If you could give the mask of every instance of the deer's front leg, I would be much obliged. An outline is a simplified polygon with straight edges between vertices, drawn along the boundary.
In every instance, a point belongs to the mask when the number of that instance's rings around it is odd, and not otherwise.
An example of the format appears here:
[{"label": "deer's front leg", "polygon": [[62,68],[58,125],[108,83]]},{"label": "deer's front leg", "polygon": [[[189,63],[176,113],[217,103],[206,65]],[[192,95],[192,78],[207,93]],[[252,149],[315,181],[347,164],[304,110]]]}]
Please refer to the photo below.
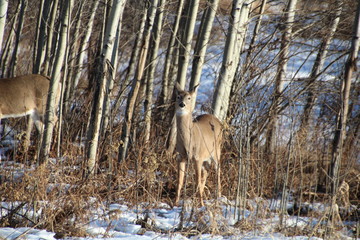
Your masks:
[{"label": "deer's front leg", "polygon": [[[204,187],[206,180],[207,174],[206,172],[206,176],[203,176],[202,171],[202,166],[203,162],[198,160],[194,160],[195,167],[196,179],[197,190],[199,193],[200,202],[201,206],[204,206],[203,199],[203,195]],[[205,168],[204,170],[206,171]]]},{"label": "deer's front leg", "polygon": [[182,188],[184,183],[184,179],[186,167],[186,162],[183,158],[179,158],[181,159],[178,159],[178,181],[175,205],[178,205],[180,199],[181,193]]}]

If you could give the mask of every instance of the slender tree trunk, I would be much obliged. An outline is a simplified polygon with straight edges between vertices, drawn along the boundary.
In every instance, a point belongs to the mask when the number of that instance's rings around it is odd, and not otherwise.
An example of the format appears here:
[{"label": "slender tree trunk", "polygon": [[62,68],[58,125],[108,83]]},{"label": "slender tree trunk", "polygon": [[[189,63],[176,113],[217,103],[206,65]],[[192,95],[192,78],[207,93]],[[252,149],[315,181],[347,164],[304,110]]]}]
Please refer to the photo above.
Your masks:
[{"label": "slender tree trunk", "polygon": [[5,29],[7,13],[8,5],[8,1],[10,0],[0,0],[0,56],[2,52],[2,45]]},{"label": "slender tree trunk", "polygon": [[284,17],[285,15],[284,24],[284,30],[281,43],[280,49],[278,66],[277,73],[275,81],[275,89],[273,101],[269,111],[269,121],[267,131],[266,141],[266,145],[265,154],[268,159],[269,163],[273,157],[275,148],[276,132],[278,128],[278,124],[279,112],[280,106],[283,100],[283,95],[284,85],[287,69],[288,56],[289,50],[292,34],[292,30],[295,17],[295,12],[297,0],[289,0]]},{"label": "slender tree trunk", "polygon": [[213,109],[213,114],[218,117],[221,121],[225,120],[228,109],[230,94],[235,74],[236,69],[238,65],[241,51],[245,37],[246,29],[246,23],[248,20],[250,1],[235,0],[233,3],[232,11],[230,20],[223,59],[222,64],[219,75],[217,84],[214,95],[212,107]]},{"label": "slender tree trunk", "polygon": [[114,77],[110,75],[113,74],[108,65],[111,61],[111,57],[113,52],[114,42],[118,25],[121,18],[121,15],[125,6],[126,0],[114,0],[113,4],[110,11],[106,28],[104,44],[102,50],[102,60],[101,64],[100,71],[98,75],[101,79],[98,89],[99,93],[96,100],[94,101],[93,108],[94,116],[92,113],[91,122],[91,126],[89,126],[88,132],[87,147],[88,145],[87,156],[88,163],[87,166],[87,174],[93,175],[95,172],[96,159],[96,155],[98,147],[99,136],[101,129],[101,119],[103,115],[103,111],[104,97],[108,83],[107,79]]},{"label": "slender tree trunk", "polygon": [[44,58],[46,47],[46,43],[45,39],[47,34],[47,30],[48,18],[51,6],[51,0],[44,0],[43,5],[40,9],[38,21],[39,21],[38,26],[38,28],[36,34],[36,38],[34,52],[34,60],[33,73],[40,73],[42,63]]},{"label": "slender tree trunk", "polygon": [[18,3],[20,4],[19,7],[20,8],[18,24],[16,31],[14,48],[10,62],[10,72],[8,72],[8,77],[10,77],[15,76],[16,72],[16,67],[17,61],[18,51],[20,40],[20,38],[23,26],[26,8],[27,8],[27,0],[22,0]]},{"label": "slender tree trunk", "polygon": [[177,15],[176,19],[175,19],[171,33],[170,39],[168,45],[165,60],[162,89],[160,99],[161,97],[160,104],[158,105],[168,104],[171,97],[172,90],[174,86],[174,84],[172,84],[170,80],[171,76],[171,68],[174,64],[173,65],[174,56],[177,56],[174,53],[179,27],[180,22],[181,18],[181,13],[183,9],[184,5],[184,0],[180,0],[178,4]]},{"label": "slender tree trunk", "polygon": [[360,41],[360,0],[358,0],[358,3],[356,15],[354,22],[354,31],[352,40],[351,47],[348,59],[345,65],[345,73],[344,78],[342,82],[340,95],[341,97],[341,107],[338,114],[335,132],[333,142],[333,146],[331,164],[329,171],[329,177],[331,185],[331,192],[334,199],[338,189],[339,179],[339,174],[341,163],[343,156],[343,147],[346,136],[346,132],[347,118],[349,111],[349,102],[351,86],[352,78],[353,74],[356,70],[357,61],[359,49]]},{"label": "slender tree trunk", "polygon": [[153,38],[150,57],[149,60],[149,65],[147,83],[146,93],[145,110],[145,127],[144,142],[149,145],[151,126],[152,109],[153,101],[153,96],[154,84],[155,72],[159,56],[158,55],[161,38],[162,29],[163,21],[163,16],[164,8],[166,0],[159,0],[158,9],[155,20],[154,25],[152,37]]},{"label": "slender tree trunk", "polygon": [[118,93],[116,98],[116,102],[113,108],[112,109],[113,115],[117,112],[120,107],[121,101],[124,94],[125,90],[128,86],[130,81],[130,79],[134,78],[134,72],[135,72],[139,56],[139,53],[142,46],[141,45],[143,41],[145,25],[147,18],[146,10],[142,15],[142,17],[141,21],[139,25],[139,30],[136,36],[135,42],[129,62],[129,66],[125,78],[122,82],[120,86],[120,89]]},{"label": "slender tree trunk", "polygon": [[145,28],[142,46],[141,48],[138,66],[137,67],[137,71],[136,75],[133,80],[132,87],[130,91],[127,103],[125,115],[125,121],[123,125],[120,147],[119,145],[118,161],[121,162],[126,159],[127,152],[130,139],[130,135],[133,118],[133,114],[136,106],[135,105],[136,101],[139,91],[140,85],[144,71],[146,61],[147,57],[150,39],[151,34],[155,18],[156,8],[158,0],[152,0],[151,5],[149,9],[147,14],[148,18],[147,26]]},{"label": "slender tree trunk", "polygon": [[[190,58],[190,54],[191,50],[194,31],[197,15],[200,0],[188,0],[185,8],[186,14],[183,14],[182,18],[180,22],[179,37],[180,38],[179,49],[178,64],[177,81],[180,85],[182,89],[185,89],[187,74],[188,67]],[[176,143],[176,134],[177,132],[176,127],[176,123],[175,112],[173,112],[173,116],[172,118],[167,150],[170,154],[174,151]]]},{"label": "slender tree trunk", "polygon": [[[189,89],[194,89],[194,87],[200,83],[200,80],[206,52],[209,41],[211,31],[216,12],[218,6],[219,0],[207,0],[207,6],[203,14],[197,41],[196,43],[194,57],[193,61],[191,78],[190,85]],[[193,96],[193,108],[195,107],[196,99],[197,87]]]},{"label": "slender tree trunk", "polygon": [[177,81],[183,89],[185,89],[187,73],[190,58],[190,54],[192,46],[192,42],[194,31],[197,15],[200,0],[188,0],[188,8],[186,9],[187,13],[184,17],[184,26],[183,24],[184,29],[180,32],[181,34],[180,38],[181,40],[179,58],[179,63],[178,70]]},{"label": "slender tree trunk", "polygon": [[73,85],[74,81],[73,80],[73,76],[76,74],[78,61],[77,60],[80,53],[82,35],[81,30],[81,26],[83,19],[84,6],[87,1],[85,0],[84,1],[80,1],[76,16],[73,18],[77,19],[75,20],[76,24],[75,25],[74,34],[72,34],[71,42],[72,46],[70,48],[68,56],[69,62],[69,68],[67,76],[67,82],[66,87],[64,90],[64,96],[63,103],[64,101],[63,111],[68,114],[68,110],[71,105],[70,101],[70,90],[74,88]]},{"label": "slender tree trunk", "polygon": [[45,120],[45,126],[41,145],[39,162],[46,165],[49,157],[54,126],[55,126],[55,118],[57,106],[56,107],[58,88],[61,87],[60,81],[61,77],[61,72],[63,65],[67,49],[67,43],[70,25],[72,4],[73,4],[72,0],[64,0],[63,5],[64,6],[63,11],[61,15],[61,30],[60,34],[59,45],[56,56],[53,73],[52,72],[49,91],[47,101]]},{"label": "slender tree trunk", "polygon": [[114,46],[111,58],[111,69],[108,70],[111,71],[111,78],[109,77],[108,79],[105,97],[104,104],[103,120],[103,124],[101,136],[105,136],[110,120],[111,115],[110,112],[110,102],[111,98],[110,98],[114,86],[114,82],[117,71],[118,65],[118,50],[120,37],[121,29],[122,24],[120,19],[116,33],[115,41],[114,42]]},{"label": "slender tree trunk", "polygon": [[99,4],[100,0],[95,0],[91,6],[92,11],[86,27],[86,32],[84,36],[81,40],[80,47],[79,55],[78,57],[75,65],[74,76],[70,76],[73,78],[71,86],[69,95],[71,99],[73,95],[75,90],[78,85],[81,75],[83,71],[82,71],[84,67],[84,61],[86,53],[87,48],[89,47],[89,43],[90,37],[93,32],[94,21],[95,17]]},{"label": "slender tree trunk", "polygon": [[51,63],[52,57],[58,51],[54,50],[57,48],[52,44],[57,42],[57,41],[53,39],[57,39],[58,35],[56,30],[55,29],[55,23],[56,17],[58,10],[59,0],[54,0],[53,3],[51,14],[49,21],[49,26],[47,31],[48,35],[47,38],[47,42],[45,52],[41,59],[41,63],[44,64],[44,69],[42,72],[47,75],[47,74],[51,74],[53,70],[52,69]]},{"label": "slender tree trunk", "polygon": [[305,141],[306,141],[309,125],[310,120],[313,107],[317,98],[318,90],[317,92],[316,82],[317,78],[321,71],[323,67],[325,60],[327,56],[329,46],[336,31],[340,18],[342,11],[342,0],[336,0],[336,11],[330,27],[329,32],[324,38],[321,43],[309,78],[306,88],[308,88],[308,94],[305,105],[303,115],[301,120],[300,127],[298,132],[300,137]]}]

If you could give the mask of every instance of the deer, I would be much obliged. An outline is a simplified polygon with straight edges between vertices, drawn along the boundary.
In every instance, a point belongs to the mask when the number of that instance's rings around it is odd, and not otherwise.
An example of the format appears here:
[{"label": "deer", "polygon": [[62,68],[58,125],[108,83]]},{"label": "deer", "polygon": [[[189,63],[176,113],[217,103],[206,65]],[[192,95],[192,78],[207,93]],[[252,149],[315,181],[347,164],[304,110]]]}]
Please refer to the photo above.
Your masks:
[{"label": "deer", "polygon": [[[25,149],[27,149],[29,142],[33,124],[34,124],[40,133],[43,131],[43,123],[41,119],[45,112],[50,81],[48,77],[36,74],[28,74],[30,75],[16,76],[18,77],[0,79],[0,119],[23,117],[30,114],[26,136]],[[60,97],[60,88],[58,88],[57,97],[57,103]]]},{"label": "deer", "polygon": [[217,178],[217,197],[221,197],[220,174],[220,161],[222,137],[222,124],[218,118],[210,114],[204,114],[193,119],[192,115],[193,111],[193,101],[195,97],[195,91],[199,85],[195,86],[191,91],[184,91],[178,83],[176,83],[176,97],[175,110],[177,131],[176,138],[176,148],[178,160],[177,162],[178,166],[177,187],[175,205],[179,205],[182,187],[183,187],[187,161],[194,163],[196,187],[198,193],[201,206],[204,206],[203,198],[204,196],[204,190],[210,165],[214,162]]}]

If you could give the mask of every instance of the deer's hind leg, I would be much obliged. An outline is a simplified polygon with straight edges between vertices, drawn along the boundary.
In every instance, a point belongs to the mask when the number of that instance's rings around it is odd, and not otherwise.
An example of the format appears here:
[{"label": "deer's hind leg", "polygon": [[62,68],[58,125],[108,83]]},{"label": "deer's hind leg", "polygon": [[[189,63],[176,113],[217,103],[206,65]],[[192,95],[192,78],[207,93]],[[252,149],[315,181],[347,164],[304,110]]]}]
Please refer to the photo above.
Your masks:
[{"label": "deer's hind leg", "polygon": [[180,199],[182,187],[183,187],[185,174],[186,166],[186,162],[185,160],[181,158],[181,160],[179,157],[178,162],[178,181],[175,205],[178,205]]}]

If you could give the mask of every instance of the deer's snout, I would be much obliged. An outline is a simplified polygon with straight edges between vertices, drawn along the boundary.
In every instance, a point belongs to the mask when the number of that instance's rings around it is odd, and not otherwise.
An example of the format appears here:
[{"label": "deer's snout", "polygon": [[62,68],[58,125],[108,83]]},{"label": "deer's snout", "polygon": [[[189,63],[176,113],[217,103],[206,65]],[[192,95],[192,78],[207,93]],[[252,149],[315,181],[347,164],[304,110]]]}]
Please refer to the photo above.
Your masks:
[{"label": "deer's snout", "polygon": [[179,106],[182,108],[186,106],[185,105],[182,101],[180,104],[179,102]]}]

